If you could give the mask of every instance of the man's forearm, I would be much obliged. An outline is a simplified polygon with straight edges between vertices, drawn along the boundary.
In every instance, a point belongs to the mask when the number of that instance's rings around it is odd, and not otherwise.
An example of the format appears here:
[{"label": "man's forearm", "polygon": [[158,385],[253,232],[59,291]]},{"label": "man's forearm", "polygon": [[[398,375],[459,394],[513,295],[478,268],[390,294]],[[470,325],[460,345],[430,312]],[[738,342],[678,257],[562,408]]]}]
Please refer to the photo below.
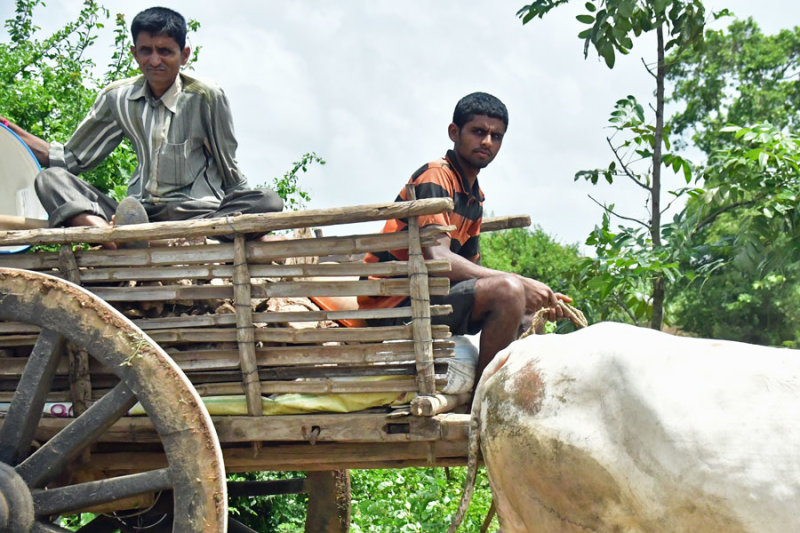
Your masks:
[{"label": "man's forearm", "polygon": [[443,275],[453,281],[458,281],[467,279],[488,277],[507,274],[503,272],[488,268],[467,259],[450,251],[448,241],[424,249],[424,254],[427,259],[438,259],[448,260],[451,265],[451,270]]}]

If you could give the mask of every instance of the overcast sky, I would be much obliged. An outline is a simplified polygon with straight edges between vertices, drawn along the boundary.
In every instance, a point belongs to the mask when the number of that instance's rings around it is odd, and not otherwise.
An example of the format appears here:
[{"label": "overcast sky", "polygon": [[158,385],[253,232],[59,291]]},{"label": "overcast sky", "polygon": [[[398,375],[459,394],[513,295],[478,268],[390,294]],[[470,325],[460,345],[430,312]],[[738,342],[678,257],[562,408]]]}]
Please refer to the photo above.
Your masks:
[{"label": "overcast sky", "polygon": [[[576,36],[582,25],[574,19],[584,2],[576,1],[524,26],[515,14],[525,0],[390,0],[342,0],[335,2],[303,0],[230,0],[223,2],[172,0],[162,4],[202,23],[189,44],[203,47],[194,75],[213,79],[223,87],[231,102],[239,146],[238,159],[252,186],[283,174],[305,152],[314,151],[328,162],[325,166],[312,166],[299,185],[310,193],[312,209],[392,201],[411,173],[424,163],[442,156],[452,145],[446,134],[454,105],[461,96],[477,90],[493,93],[506,103],[510,114],[509,130],[497,159],[478,176],[486,197],[486,215],[527,214],[549,234],[564,244],[581,243],[600,219],[601,211],[586,195],[617,205],[628,216],[645,216],[642,192],[624,184],[594,186],[572,180],[577,170],[607,165],[612,156],[606,145],[607,119],[616,100],[630,94],[648,103],[655,85],[641,64],[654,59],[651,37],[636,41],[632,53],[610,70],[593,53],[584,61],[582,42]],[[727,7],[741,17],[753,16],[765,32],[775,32],[800,20],[800,3],[796,0],[717,0],[705,2],[708,10]],[[50,0],[35,13],[35,22],[47,32],[74,18],[83,3],[79,0]],[[123,13],[129,23],[138,11],[156,4],[134,0],[100,0],[113,14]],[[1,0],[0,17],[6,21],[13,13],[13,0]],[[101,41],[96,51],[103,66],[108,57],[108,41]],[[379,223],[361,228],[379,230]]]}]

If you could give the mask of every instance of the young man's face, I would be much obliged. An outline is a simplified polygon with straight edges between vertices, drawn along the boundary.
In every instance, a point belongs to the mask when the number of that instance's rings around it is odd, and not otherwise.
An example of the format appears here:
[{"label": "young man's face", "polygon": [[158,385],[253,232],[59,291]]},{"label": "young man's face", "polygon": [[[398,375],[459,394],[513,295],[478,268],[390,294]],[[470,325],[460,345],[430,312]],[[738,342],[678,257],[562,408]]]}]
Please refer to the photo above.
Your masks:
[{"label": "young man's face", "polygon": [[156,97],[160,97],[175,81],[180,69],[188,60],[190,53],[189,46],[181,50],[174,38],[164,35],[153,35],[148,32],[142,31],[137,35],[135,44],[131,48],[131,52],[148,82],[152,92]]},{"label": "young man's face", "polygon": [[451,139],[454,143],[454,149],[462,162],[475,170],[479,170],[487,166],[496,156],[501,146],[506,127],[502,120],[484,115],[476,115],[460,129],[454,123],[450,124],[448,131]]}]

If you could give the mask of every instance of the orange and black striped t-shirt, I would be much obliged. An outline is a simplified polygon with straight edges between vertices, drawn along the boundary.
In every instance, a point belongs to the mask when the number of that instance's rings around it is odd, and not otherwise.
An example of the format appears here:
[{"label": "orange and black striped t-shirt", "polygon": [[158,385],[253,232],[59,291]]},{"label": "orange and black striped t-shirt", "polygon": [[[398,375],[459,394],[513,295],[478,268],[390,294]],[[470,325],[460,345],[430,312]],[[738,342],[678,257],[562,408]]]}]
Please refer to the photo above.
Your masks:
[{"label": "orange and black striped t-shirt", "polygon": [[[424,165],[411,176],[409,183],[414,184],[416,199],[451,197],[454,202],[453,212],[418,217],[419,226],[436,225],[452,225],[457,228],[450,233],[450,251],[476,263],[480,257],[479,235],[482,217],[484,196],[476,179],[471,188],[458,165],[454,152],[450,149],[444,158]],[[369,297],[362,296],[358,298],[360,308],[384,308],[397,306],[404,300],[405,296]],[[408,260],[408,249],[398,249],[396,250],[368,253],[365,258],[364,262],[404,261]],[[407,219],[392,219],[385,223],[382,233],[407,231]],[[405,186],[394,201],[407,201],[407,194]]]}]

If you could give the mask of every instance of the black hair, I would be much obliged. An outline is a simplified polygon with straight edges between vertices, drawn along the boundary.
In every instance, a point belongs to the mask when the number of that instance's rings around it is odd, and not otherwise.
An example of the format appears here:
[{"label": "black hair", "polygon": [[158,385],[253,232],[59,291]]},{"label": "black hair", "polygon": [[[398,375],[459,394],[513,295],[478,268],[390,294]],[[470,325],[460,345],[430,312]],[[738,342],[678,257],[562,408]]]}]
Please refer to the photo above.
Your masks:
[{"label": "black hair", "polygon": [[477,115],[484,115],[501,120],[508,128],[508,112],[506,106],[496,97],[487,93],[481,92],[474,92],[460,99],[455,108],[453,115],[453,122],[458,126],[459,130]]},{"label": "black hair", "polygon": [[187,30],[187,25],[183,16],[175,11],[162,7],[151,7],[137,14],[134,18],[131,24],[131,31],[133,39],[135,45],[138,34],[143,31],[147,32],[153,35],[165,35],[175,40],[181,50],[183,50],[185,46]]}]

